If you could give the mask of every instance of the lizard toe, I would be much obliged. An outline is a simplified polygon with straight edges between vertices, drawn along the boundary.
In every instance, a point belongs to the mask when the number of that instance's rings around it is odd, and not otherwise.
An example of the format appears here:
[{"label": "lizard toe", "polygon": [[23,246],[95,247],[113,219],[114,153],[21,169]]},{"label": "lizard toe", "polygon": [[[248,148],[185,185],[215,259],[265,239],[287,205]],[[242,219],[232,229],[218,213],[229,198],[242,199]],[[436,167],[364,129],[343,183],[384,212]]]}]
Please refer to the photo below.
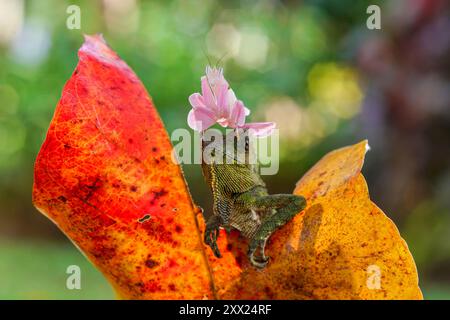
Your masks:
[{"label": "lizard toe", "polygon": [[266,267],[268,263],[269,258],[265,261],[255,260],[255,258],[254,256],[250,256],[249,259],[252,265],[257,268],[260,269],[262,269]]}]

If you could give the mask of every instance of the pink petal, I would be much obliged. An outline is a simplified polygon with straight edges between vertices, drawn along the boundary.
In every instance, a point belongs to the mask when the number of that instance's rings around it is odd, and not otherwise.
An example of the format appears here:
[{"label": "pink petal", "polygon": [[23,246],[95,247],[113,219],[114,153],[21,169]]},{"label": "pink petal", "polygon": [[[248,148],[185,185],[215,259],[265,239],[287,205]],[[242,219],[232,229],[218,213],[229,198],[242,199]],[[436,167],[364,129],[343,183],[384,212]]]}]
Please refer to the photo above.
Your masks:
[{"label": "pink petal", "polygon": [[246,118],[245,112],[245,108],[242,102],[243,101],[237,100],[232,108],[230,117],[230,121],[229,126],[233,128],[243,126],[245,122],[245,116]]},{"label": "pink petal", "polygon": [[222,79],[223,79],[223,69],[221,68],[209,67],[211,66],[207,65],[205,70],[205,74],[208,79],[209,80],[211,85],[213,86],[219,81]]},{"label": "pink petal", "polygon": [[226,98],[227,100],[228,83],[223,76],[223,70],[220,68],[218,68],[207,66],[205,71],[206,75],[201,79],[202,89],[202,94],[204,98],[204,102],[209,109],[214,109],[217,117],[223,117],[227,105]]},{"label": "pink petal", "polygon": [[206,75],[201,78],[202,95],[195,93],[189,97],[189,101],[193,108],[189,113],[188,118],[188,123],[191,128],[195,130],[202,131],[213,125],[216,122],[224,127],[239,128],[243,128],[250,129],[251,133],[257,136],[266,136],[272,134],[275,127],[275,123],[267,122],[245,124],[245,117],[250,114],[250,110],[244,106],[243,102],[237,99],[232,89],[230,89],[228,83],[223,76],[223,69],[207,66],[205,73]]},{"label": "pink petal", "polygon": [[206,76],[201,77],[201,84],[203,100],[204,104],[215,112],[217,111],[215,98],[213,95],[212,89],[209,84]]},{"label": "pink petal", "polygon": [[273,122],[259,122],[255,123],[249,123],[242,126],[240,127],[244,128],[251,129],[251,134],[252,132],[255,136],[264,137],[268,136],[272,134],[276,126],[277,125]]},{"label": "pink petal", "polygon": [[217,123],[223,127],[228,127],[230,124],[230,120],[227,118],[223,118],[225,117],[221,118],[220,118],[216,120]]},{"label": "pink petal", "polygon": [[189,101],[191,105],[194,109],[199,108],[206,108],[203,97],[198,93],[194,93],[189,96]]},{"label": "pink petal", "polygon": [[228,109],[228,84],[224,83],[220,84],[218,84],[218,85],[215,89],[215,93],[217,100],[217,107],[218,117],[228,117],[229,114]]},{"label": "pink petal", "polygon": [[222,68],[218,68],[207,66],[206,69],[205,74],[208,80],[210,85],[213,89],[214,91],[214,87],[221,85],[225,85],[228,86],[228,84],[223,75],[223,70]]},{"label": "pink petal", "polygon": [[231,118],[232,112],[237,100],[237,99],[233,90],[230,87],[227,92],[227,105],[224,107],[223,112],[223,116],[229,118]]},{"label": "pink petal", "polygon": [[233,106],[237,100],[236,96],[233,90],[230,88],[228,91],[228,96],[227,98],[230,105],[231,106]]},{"label": "pink petal", "polygon": [[188,124],[190,128],[197,131],[201,131],[205,130],[214,124],[215,122],[214,114],[209,110],[205,108],[196,108],[198,109],[193,109],[189,112],[188,117]]}]

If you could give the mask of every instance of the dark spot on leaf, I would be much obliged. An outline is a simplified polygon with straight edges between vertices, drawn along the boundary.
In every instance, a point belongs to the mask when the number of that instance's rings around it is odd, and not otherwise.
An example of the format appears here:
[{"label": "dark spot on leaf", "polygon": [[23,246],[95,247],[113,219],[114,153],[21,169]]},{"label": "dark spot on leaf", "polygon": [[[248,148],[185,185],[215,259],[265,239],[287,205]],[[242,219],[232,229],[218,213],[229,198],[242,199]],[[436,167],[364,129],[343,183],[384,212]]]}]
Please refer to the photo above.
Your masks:
[{"label": "dark spot on leaf", "polygon": [[177,233],[181,233],[183,230],[183,229],[180,225],[176,225],[175,230]]},{"label": "dark spot on leaf", "polygon": [[149,214],[145,214],[144,216],[139,219],[138,220],[139,223],[143,223],[151,218],[151,215]]},{"label": "dark spot on leaf", "polygon": [[116,251],[114,247],[110,247],[100,244],[102,243],[97,243],[99,244],[96,244],[93,250],[91,253],[95,258],[99,259],[103,259],[107,260],[111,259],[116,255]]},{"label": "dark spot on leaf", "polygon": [[274,297],[274,295],[271,289],[267,286],[264,289],[264,290],[266,294],[269,299],[273,299]]},{"label": "dark spot on leaf", "polygon": [[132,192],[136,192],[137,191],[137,187],[133,185],[133,186],[130,187],[130,189]]},{"label": "dark spot on leaf", "polygon": [[157,152],[158,148],[157,150],[157,147],[152,147],[152,151],[155,152]]},{"label": "dark spot on leaf", "polygon": [[169,261],[168,267],[170,268],[177,267],[179,265],[175,260],[171,259]]},{"label": "dark spot on leaf", "polygon": [[146,267],[151,268],[153,268],[159,265],[159,263],[157,261],[150,258],[147,258],[147,260],[145,262]]},{"label": "dark spot on leaf", "polygon": [[63,196],[59,196],[58,199],[63,202],[65,203],[67,200],[67,198]]},{"label": "dark spot on leaf", "polygon": [[164,189],[159,190],[161,191],[157,191],[153,192],[153,197],[151,201],[150,200],[150,204],[154,205],[156,201],[160,200],[159,199],[169,193]]},{"label": "dark spot on leaf", "polygon": [[149,280],[145,285],[144,290],[148,291],[149,292],[155,292],[161,290],[161,287],[159,283],[153,280]]},{"label": "dark spot on leaf", "polygon": [[97,190],[101,187],[102,183],[101,179],[98,177],[90,184],[81,185],[80,187],[80,191],[85,194],[84,198],[83,196],[83,201],[88,201]]},{"label": "dark spot on leaf", "polygon": [[161,242],[173,244],[175,242],[174,241],[172,237],[172,233],[165,229],[165,228],[160,222],[153,219],[151,219],[142,224],[142,226],[149,236],[150,236],[157,239],[156,240]]}]

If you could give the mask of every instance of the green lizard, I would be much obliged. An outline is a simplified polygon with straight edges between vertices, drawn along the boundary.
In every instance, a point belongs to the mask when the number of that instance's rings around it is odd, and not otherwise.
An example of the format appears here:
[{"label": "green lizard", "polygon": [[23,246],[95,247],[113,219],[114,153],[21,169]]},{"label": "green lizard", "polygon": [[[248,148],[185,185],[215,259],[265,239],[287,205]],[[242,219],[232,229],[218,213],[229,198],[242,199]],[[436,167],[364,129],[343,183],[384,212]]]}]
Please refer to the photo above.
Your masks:
[{"label": "green lizard", "polygon": [[[219,233],[219,228],[224,227],[228,233],[232,227],[239,230],[243,236],[249,239],[248,257],[252,265],[259,268],[264,268],[267,264],[269,259],[264,252],[266,243],[271,234],[290,220],[305,208],[306,202],[304,197],[290,194],[281,194],[269,195],[266,187],[258,172],[258,165],[250,163],[250,156],[254,150],[250,146],[249,137],[244,130],[240,129],[222,136],[222,140],[207,142],[202,139],[202,152],[207,148],[211,150],[208,162],[202,156],[202,169],[205,179],[213,194],[213,214],[207,220],[204,238],[205,243],[210,246],[216,257],[220,258],[221,254],[216,243]],[[227,139],[231,139],[231,150],[225,149]],[[259,256],[255,256],[255,252],[259,248]],[[245,161],[240,160],[243,155]]]}]

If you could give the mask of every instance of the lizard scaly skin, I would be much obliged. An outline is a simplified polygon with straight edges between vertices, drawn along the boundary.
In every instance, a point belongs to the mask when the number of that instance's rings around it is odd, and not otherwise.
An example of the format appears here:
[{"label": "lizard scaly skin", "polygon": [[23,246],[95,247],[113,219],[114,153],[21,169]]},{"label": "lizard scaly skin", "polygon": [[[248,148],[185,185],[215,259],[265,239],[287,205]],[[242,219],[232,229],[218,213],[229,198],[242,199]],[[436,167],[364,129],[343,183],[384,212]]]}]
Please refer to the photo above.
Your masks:
[{"label": "lizard scaly skin", "polygon": [[[216,241],[219,234],[219,228],[223,227],[228,231],[232,228],[239,230],[243,236],[250,240],[249,244],[248,257],[251,263],[258,268],[263,268],[267,265],[268,261],[264,251],[267,240],[271,234],[290,220],[305,208],[306,202],[302,196],[283,194],[269,195],[265,184],[258,173],[258,164],[252,164],[248,161],[250,153],[254,151],[249,146],[248,134],[239,134],[235,131],[227,135],[223,135],[223,140],[208,142],[202,141],[202,151],[208,146],[211,151],[211,158],[207,162],[203,157],[202,168],[204,177],[212,192],[213,198],[213,214],[207,219],[204,240],[212,249],[216,257],[221,257]],[[232,150],[225,150],[226,139],[233,139]],[[240,152],[245,153],[244,162],[238,162]],[[245,148],[237,147],[243,142],[239,139],[245,139]],[[259,256],[255,256],[256,250],[260,249]]]}]

